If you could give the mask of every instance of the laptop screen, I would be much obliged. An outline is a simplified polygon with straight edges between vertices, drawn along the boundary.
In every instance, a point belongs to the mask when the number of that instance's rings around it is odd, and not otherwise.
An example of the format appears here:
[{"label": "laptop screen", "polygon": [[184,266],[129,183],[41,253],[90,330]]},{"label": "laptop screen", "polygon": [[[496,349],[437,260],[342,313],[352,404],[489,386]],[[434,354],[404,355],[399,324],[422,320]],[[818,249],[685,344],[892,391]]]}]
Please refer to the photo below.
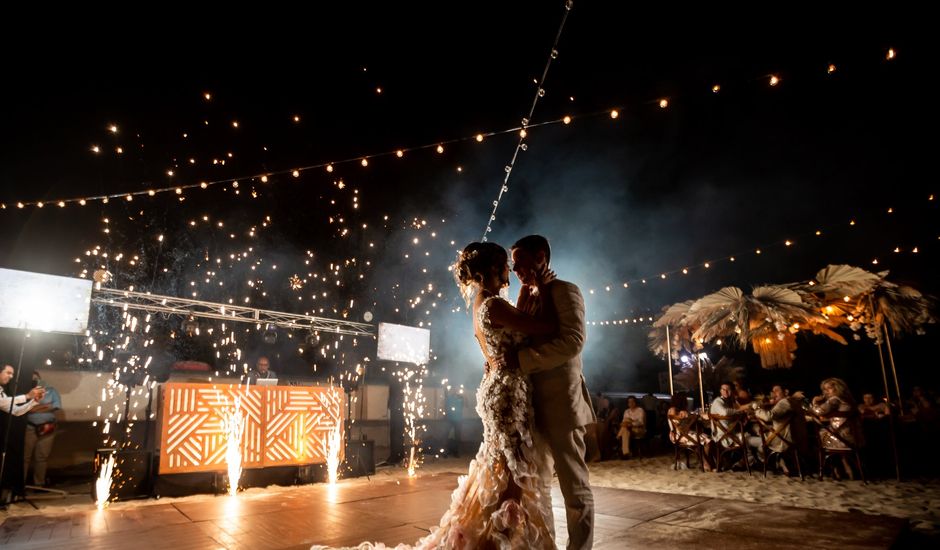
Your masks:
[{"label": "laptop screen", "polygon": [[278,385],[278,378],[271,378],[269,379],[257,379],[256,384],[259,386],[274,386]]}]

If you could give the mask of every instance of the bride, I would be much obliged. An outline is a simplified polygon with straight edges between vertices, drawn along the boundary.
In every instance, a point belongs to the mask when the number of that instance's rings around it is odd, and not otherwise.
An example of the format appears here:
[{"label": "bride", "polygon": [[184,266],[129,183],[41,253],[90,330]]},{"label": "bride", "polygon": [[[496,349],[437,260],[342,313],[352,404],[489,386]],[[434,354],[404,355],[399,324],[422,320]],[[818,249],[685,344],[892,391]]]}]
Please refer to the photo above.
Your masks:
[{"label": "bride", "polygon": [[[555,549],[550,495],[543,494],[539,471],[547,466],[532,441],[532,404],[528,378],[513,367],[516,351],[529,335],[554,333],[558,328],[553,323],[537,319],[521,312],[499,295],[509,285],[508,255],[505,249],[493,242],[476,242],[468,245],[460,254],[453,268],[455,277],[468,304],[472,303],[474,333],[486,360],[485,374],[476,395],[476,410],[483,422],[483,441],[465,476],[460,477],[449,508],[431,534],[417,542],[414,549],[521,549],[536,548]],[[380,544],[363,543],[359,548],[385,548]],[[543,283],[554,277],[550,272]]]}]

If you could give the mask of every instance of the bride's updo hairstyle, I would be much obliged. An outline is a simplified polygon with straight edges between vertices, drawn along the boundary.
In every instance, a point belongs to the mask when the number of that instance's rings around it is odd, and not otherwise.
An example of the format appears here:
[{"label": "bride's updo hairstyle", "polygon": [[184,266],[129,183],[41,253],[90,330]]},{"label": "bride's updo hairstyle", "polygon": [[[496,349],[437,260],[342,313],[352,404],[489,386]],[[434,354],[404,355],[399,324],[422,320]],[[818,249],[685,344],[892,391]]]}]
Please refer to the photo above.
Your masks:
[{"label": "bride's updo hairstyle", "polygon": [[465,299],[469,305],[474,289],[474,283],[482,284],[484,280],[491,272],[494,266],[501,267],[508,261],[508,254],[502,246],[491,242],[475,242],[468,244],[460,254],[453,268],[455,278]]}]

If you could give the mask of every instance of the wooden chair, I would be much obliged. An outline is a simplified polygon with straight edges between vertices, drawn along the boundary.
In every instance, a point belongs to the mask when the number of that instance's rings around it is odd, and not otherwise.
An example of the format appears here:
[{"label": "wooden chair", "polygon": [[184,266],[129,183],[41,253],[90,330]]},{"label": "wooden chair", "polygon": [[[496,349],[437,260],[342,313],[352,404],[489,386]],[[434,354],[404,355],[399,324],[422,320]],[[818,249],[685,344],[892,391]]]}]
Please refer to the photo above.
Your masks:
[{"label": "wooden chair", "polygon": [[686,467],[689,468],[689,455],[695,453],[699,460],[700,466],[703,472],[705,472],[704,443],[704,437],[701,431],[701,424],[699,415],[691,413],[688,417],[671,416],[667,417],[670,434],[674,448],[674,469],[678,471],[680,462],[680,452],[685,450]]},{"label": "wooden chair", "polygon": [[[826,464],[834,455],[841,458],[852,455],[853,456],[862,481],[867,483],[861,461],[860,450],[861,445],[849,441],[839,433],[841,426],[837,428],[832,427],[832,420],[842,418],[848,423],[853,422],[858,414],[855,410],[850,412],[831,414],[823,418],[817,417],[819,424],[818,438],[819,454],[819,479],[822,481]],[[824,442],[829,436],[842,444],[844,448],[826,448]]]},{"label": "wooden chair", "polygon": [[[766,479],[768,466],[776,458],[783,458],[792,457],[801,480],[805,480],[801,468],[799,449],[794,437],[794,430],[790,430],[789,436],[784,434],[791,425],[801,420],[805,421],[802,416],[802,411],[798,411],[793,415],[780,423],[776,430],[773,425],[758,418],[757,421],[761,439],[761,450],[763,458],[763,474]],[[771,446],[775,442],[782,442],[783,447],[775,451]],[[795,420],[798,416],[800,420]]]},{"label": "wooden chair", "polygon": [[747,417],[744,413],[725,416],[709,414],[712,431],[713,446],[715,447],[716,471],[721,471],[722,459],[727,454],[741,450],[741,458],[731,464],[732,467],[739,462],[743,461],[750,476],[751,474],[750,465],[748,461],[748,447],[744,427],[747,421]]},{"label": "wooden chair", "polygon": [[[630,438],[630,448],[632,457],[642,458],[645,453],[649,454],[649,450],[648,448],[652,434],[651,430],[646,429],[641,437],[637,437],[636,434],[631,431],[629,436]],[[646,451],[643,447],[647,447]]]}]

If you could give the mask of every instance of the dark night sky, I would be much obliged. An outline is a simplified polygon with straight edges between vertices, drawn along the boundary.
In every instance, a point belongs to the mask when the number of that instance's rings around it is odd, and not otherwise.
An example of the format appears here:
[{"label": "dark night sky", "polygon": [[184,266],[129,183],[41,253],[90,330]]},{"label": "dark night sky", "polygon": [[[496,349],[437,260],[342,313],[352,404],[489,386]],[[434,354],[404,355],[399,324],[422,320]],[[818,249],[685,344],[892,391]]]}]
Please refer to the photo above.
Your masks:
[{"label": "dark night sky", "polygon": [[[573,8],[533,122],[619,109],[617,122],[602,114],[532,131],[495,224],[492,240],[506,244],[528,232],[539,231],[552,239],[558,273],[599,294],[587,296],[590,319],[612,319],[641,314],[730,285],[744,286],[806,279],[830,262],[891,269],[894,277],[936,294],[938,237],[933,159],[936,100],[929,84],[937,47],[920,28],[925,16],[916,10],[797,5],[766,14],[740,10],[684,12],[669,4],[640,10],[627,3],[582,1]],[[527,110],[563,10],[560,1],[435,5],[350,6],[338,12],[240,14],[231,16],[147,14],[109,25],[24,24],[22,36],[5,37],[0,202],[32,201],[127,191],[280,170],[515,127]],[[339,172],[362,191],[363,216],[447,217],[446,234],[460,245],[480,237],[516,139],[504,136],[449,146],[445,155],[416,151],[403,161],[376,159],[366,171],[347,166]],[[0,210],[0,266],[73,275],[71,258],[94,242],[102,209]],[[617,389],[650,389],[656,361],[645,351],[645,329],[596,328],[586,352],[588,380]],[[318,186],[298,187],[285,177],[263,192],[262,207],[284,221],[282,245],[293,250],[330,245],[306,221],[321,218]],[[199,208],[250,219],[258,207],[210,194],[177,209],[171,200],[153,199],[147,212],[164,225]],[[469,325],[463,317],[439,323],[449,335],[435,344],[447,363],[471,370],[479,361],[468,344],[455,344]],[[687,277],[606,293],[604,287],[730,255],[741,257]],[[871,361],[870,349],[836,352],[811,342],[797,362],[824,361],[845,377],[856,361]],[[409,265],[391,259],[402,241],[389,238],[372,281],[410,277]],[[906,375],[917,379],[927,345],[912,343]],[[437,254],[435,281],[446,285],[448,256]],[[228,150],[237,154],[223,169],[203,164]],[[779,87],[767,86],[769,74],[781,75]],[[920,252],[890,255],[895,245]],[[100,144],[106,154],[90,154],[90,144]],[[116,137],[106,131],[110,122],[122,128]],[[670,98],[668,110],[655,105],[660,97]],[[898,51],[896,60],[884,60],[889,47]],[[787,237],[798,242],[792,250],[781,246]],[[825,239],[810,237],[824,226]]]}]

